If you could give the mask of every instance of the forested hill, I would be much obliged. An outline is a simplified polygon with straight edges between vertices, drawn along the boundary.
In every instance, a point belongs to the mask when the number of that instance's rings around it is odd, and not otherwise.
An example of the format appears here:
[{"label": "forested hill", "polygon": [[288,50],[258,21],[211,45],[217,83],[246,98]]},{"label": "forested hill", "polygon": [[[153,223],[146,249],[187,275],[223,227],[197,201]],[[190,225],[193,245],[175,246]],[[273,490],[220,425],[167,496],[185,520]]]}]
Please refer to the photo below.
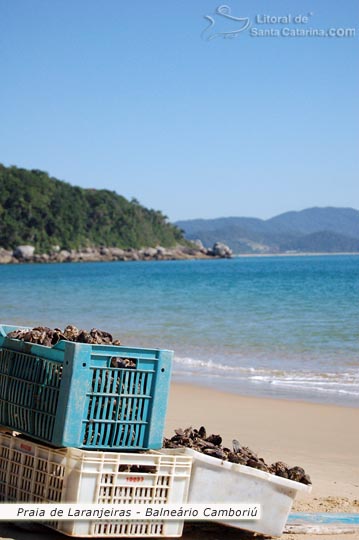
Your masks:
[{"label": "forested hill", "polygon": [[114,246],[122,248],[137,248],[159,245],[169,247],[186,242],[179,229],[168,222],[166,217],[159,211],[147,209],[134,200],[130,201],[112,191],[79,188],[52,177],[40,170],[28,170],[14,166],[6,167],[0,164],[0,247],[11,249],[18,245],[29,244],[41,251],[49,251],[54,245],[64,249],[79,249],[89,246]]}]

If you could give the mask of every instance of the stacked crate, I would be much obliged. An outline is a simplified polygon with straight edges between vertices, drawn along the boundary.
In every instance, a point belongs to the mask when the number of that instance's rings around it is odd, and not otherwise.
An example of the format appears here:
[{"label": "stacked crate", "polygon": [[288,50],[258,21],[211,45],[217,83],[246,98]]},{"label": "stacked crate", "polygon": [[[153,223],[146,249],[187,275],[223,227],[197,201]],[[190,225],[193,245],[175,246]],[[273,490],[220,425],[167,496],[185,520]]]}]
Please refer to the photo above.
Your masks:
[{"label": "stacked crate", "polygon": [[[94,345],[61,341],[51,348],[6,337],[18,327],[2,325],[0,329],[0,423],[4,428],[19,432],[27,438],[0,433],[0,499],[4,502],[46,502],[114,504],[144,503],[150,504],[183,503],[187,500],[192,458],[183,455],[155,452],[161,448],[170,382],[172,352],[158,349],[146,349],[107,345]],[[47,523],[57,530],[73,536],[181,536],[183,522],[117,521],[103,522],[59,521]]]}]

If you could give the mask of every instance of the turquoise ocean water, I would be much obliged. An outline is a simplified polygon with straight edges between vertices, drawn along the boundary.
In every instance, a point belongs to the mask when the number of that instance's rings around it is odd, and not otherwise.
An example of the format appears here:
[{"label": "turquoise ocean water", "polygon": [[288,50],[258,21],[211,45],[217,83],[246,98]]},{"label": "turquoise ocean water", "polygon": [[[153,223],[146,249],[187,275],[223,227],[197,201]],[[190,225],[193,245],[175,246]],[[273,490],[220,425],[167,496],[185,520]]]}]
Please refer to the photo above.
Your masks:
[{"label": "turquoise ocean water", "polygon": [[359,406],[359,256],[302,256],[298,257],[246,257],[229,260],[149,262],[130,262],[0,266],[1,289],[0,322],[17,325],[42,325],[63,327],[70,323],[89,330],[93,326],[113,332],[126,345],[174,349],[173,380],[194,383],[241,394],[281,397]]}]

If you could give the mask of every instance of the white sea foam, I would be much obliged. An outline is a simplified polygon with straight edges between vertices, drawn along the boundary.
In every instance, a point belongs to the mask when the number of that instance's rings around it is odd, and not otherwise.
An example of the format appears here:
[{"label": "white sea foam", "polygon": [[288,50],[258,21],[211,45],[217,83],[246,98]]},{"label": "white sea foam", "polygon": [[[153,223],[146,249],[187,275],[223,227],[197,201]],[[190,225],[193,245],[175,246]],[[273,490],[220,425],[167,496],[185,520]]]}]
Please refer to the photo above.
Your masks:
[{"label": "white sea foam", "polygon": [[327,394],[340,401],[340,396],[347,396],[359,402],[359,370],[354,368],[347,371],[329,372],[322,372],[310,370],[289,370],[271,369],[267,367],[234,366],[211,359],[207,360],[197,359],[190,357],[180,357],[176,356],[174,360],[174,373],[179,375],[186,376],[198,381],[206,379],[212,379],[220,382],[220,389],[224,390],[237,384],[242,391],[245,385],[248,390],[253,389],[260,387],[265,393],[266,387],[273,396],[271,388],[275,387],[281,392],[288,396],[293,395],[297,397],[303,396],[309,398],[318,394]]},{"label": "white sea foam", "polygon": [[256,372],[256,369],[252,367],[230,366],[213,360],[204,360],[196,359],[189,357],[182,357],[174,356],[174,363],[178,365],[178,367],[182,367],[192,368],[193,370],[202,369],[206,369],[213,372],[220,371],[225,371],[233,373],[239,372],[237,373],[247,372],[249,373]]}]

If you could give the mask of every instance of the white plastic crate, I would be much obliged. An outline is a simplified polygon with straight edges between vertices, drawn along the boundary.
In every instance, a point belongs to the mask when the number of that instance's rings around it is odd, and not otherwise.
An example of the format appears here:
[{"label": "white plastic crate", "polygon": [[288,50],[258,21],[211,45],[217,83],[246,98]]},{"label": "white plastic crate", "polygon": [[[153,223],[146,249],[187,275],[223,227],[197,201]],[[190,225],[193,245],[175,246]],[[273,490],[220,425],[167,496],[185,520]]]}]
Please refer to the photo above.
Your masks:
[{"label": "white plastic crate", "polygon": [[208,456],[188,448],[177,449],[178,454],[193,457],[192,473],[189,492],[188,503],[234,503],[246,503],[261,504],[261,518],[257,520],[223,521],[218,520],[218,522],[230,526],[272,536],[281,536],[297,492],[311,492],[311,486],[273,475],[250,467],[232,463]]},{"label": "white plastic crate", "polygon": [[[181,455],[177,453],[152,451],[144,453],[130,453],[91,451],[72,448],[52,448],[5,433],[0,433],[0,501],[7,502],[64,503],[93,504],[181,504],[187,502],[192,460],[190,456]],[[128,520],[94,521],[48,521],[46,525],[69,536],[92,537],[173,537],[182,536],[183,520],[175,521]]]}]

